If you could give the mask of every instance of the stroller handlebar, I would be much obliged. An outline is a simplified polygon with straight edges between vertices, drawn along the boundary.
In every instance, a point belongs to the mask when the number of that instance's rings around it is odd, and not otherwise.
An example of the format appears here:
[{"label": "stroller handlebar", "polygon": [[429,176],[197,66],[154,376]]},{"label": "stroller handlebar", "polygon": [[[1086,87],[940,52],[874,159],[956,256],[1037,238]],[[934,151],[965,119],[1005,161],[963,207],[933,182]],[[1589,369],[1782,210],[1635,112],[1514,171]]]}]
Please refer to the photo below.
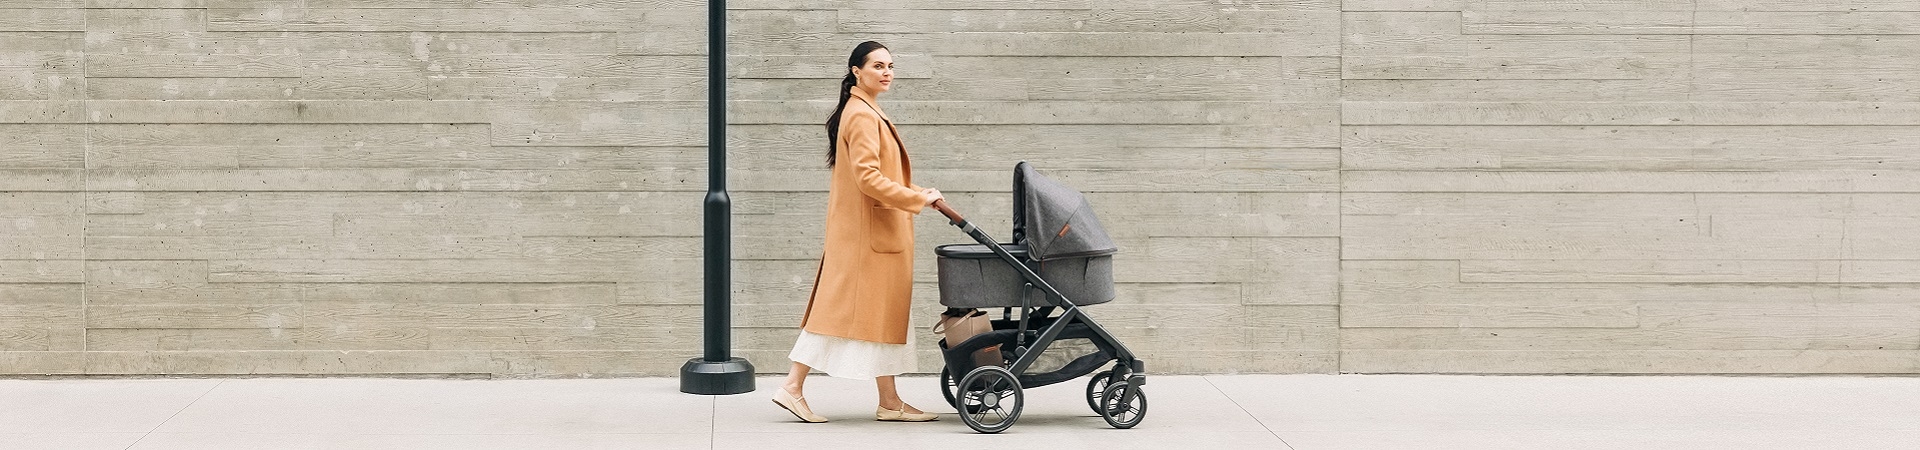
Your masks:
[{"label": "stroller handlebar", "polygon": [[953,209],[943,199],[934,201],[932,205],[935,209],[939,211],[951,221],[956,224],[965,223],[965,221],[959,213]]}]

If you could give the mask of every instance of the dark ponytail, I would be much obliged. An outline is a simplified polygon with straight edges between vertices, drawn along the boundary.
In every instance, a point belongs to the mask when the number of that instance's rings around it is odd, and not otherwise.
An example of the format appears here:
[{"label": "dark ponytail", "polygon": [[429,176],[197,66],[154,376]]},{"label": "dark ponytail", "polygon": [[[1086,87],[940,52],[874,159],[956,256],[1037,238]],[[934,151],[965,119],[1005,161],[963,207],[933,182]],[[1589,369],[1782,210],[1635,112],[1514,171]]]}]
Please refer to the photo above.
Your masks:
[{"label": "dark ponytail", "polygon": [[[825,123],[829,140],[829,148],[826,154],[827,167],[832,168],[836,162],[837,138],[840,120],[845,107],[851,96],[851,91],[857,84],[855,76],[849,71],[841,82],[839,97],[836,108]],[[849,57],[847,67],[851,68],[865,66],[868,55],[877,50],[886,49],[884,45],[874,41],[867,41],[858,45]]]}]

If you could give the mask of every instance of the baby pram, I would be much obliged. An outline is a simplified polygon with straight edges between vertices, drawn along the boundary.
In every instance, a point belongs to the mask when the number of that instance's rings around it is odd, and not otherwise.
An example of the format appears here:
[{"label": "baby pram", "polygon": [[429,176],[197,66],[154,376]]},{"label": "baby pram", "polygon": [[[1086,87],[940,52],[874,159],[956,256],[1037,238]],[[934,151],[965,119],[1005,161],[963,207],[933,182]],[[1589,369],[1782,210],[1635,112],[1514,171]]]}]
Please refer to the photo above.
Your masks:
[{"label": "baby pram", "polygon": [[[1100,369],[1111,360],[1114,365],[1090,378],[1086,391],[1088,406],[1114,428],[1129,428],[1139,423],[1146,413],[1144,363],[1082,310],[1084,306],[1108,302],[1114,298],[1110,255],[1118,252],[1082,194],[1039,174],[1025,161],[1015,166],[1013,189],[1013,241],[998,243],[941,201],[933,206],[979,243],[944,245],[936,249],[941,304],[951,308],[1002,308],[1001,319],[991,321],[991,330],[952,346],[940,342],[945,367],[941,374],[943,394],[969,427],[980,433],[997,433],[1010,427],[1019,418],[1027,389],[1072,380]],[[1004,364],[982,364],[975,354],[998,345]]]}]

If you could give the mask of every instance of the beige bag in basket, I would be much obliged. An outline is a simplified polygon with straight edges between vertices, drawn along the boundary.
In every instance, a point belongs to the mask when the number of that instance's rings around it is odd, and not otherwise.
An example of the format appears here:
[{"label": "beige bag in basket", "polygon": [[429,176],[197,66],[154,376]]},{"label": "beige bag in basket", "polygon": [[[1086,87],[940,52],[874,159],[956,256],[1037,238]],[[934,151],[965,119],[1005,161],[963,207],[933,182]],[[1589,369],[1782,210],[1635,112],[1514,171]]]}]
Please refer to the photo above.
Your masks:
[{"label": "beige bag in basket", "polygon": [[[944,335],[943,341],[949,349],[974,336],[991,331],[991,324],[984,311],[971,310],[968,314],[961,316],[948,315],[951,311],[942,314],[939,321],[933,328],[934,333]],[[998,344],[979,350],[974,356],[975,367],[991,365],[999,366],[1005,363]],[[954,374],[956,378],[973,368],[969,366]],[[969,310],[957,310],[962,313]]]}]

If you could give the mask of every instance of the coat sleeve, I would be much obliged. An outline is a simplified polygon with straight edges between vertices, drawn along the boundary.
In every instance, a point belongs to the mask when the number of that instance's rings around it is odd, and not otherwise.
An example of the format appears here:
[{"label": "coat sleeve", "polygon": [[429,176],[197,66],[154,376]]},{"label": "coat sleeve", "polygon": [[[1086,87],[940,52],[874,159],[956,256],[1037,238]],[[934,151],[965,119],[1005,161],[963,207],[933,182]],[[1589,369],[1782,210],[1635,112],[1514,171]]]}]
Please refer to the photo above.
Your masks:
[{"label": "coat sleeve", "polygon": [[867,196],[874,198],[891,207],[919,214],[925,205],[927,196],[914,189],[886,176],[881,170],[880,152],[882,147],[879,132],[881,124],[876,115],[865,111],[850,115],[848,123],[841,127],[841,132],[847,135],[847,154],[860,191]]}]

